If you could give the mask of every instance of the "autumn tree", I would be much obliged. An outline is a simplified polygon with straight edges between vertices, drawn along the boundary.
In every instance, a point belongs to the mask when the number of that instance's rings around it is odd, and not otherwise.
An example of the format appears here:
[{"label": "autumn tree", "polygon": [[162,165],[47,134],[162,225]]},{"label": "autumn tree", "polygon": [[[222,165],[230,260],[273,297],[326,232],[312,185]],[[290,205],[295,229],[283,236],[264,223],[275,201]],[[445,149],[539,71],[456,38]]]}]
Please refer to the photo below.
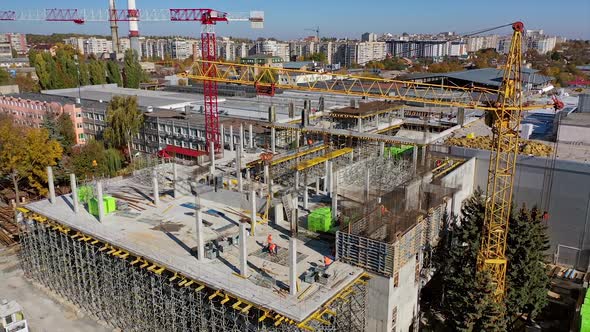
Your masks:
[{"label": "autumn tree", "polygon": [[138,107],[136,96],[126,96],[128,97],[115,96],[112,99],[107,109],[107,127],[104,132],[104,137],[111,146],[121,149],[127,148],[129,155],[129,157],[132,161],[132,156],[131,143],[134,135],[138,133],[143,123],[143,115]]},{"label": "autumn tree", "polygon": [[39,194],[44,195],[47,193],[46,184],[47,180],[46,167],[56,165],[62,154],[62,149],[59,143],[55,140],[50,139],[48,131],[44,129],[32,128],[24,128],[15,126],[11,118],[7,117],[0,121],[0,173],[9,177],[13,185],[17,204],[20,200],[19,189],[22,183],[26,180],[26,184],[35,189]]},{"label": "autumn tree", "polygon": [[1,68],[0,69],[0,85],[5,85],[10,83],[10,77],[8,73],[5,69]]},{"label": "autumn tree", "polygon": [[50,138],[59,142],[63,150],[66,154],[70,154],[73,145],[75,145],[76,139],[74,124],[69,114],[64,112],[58,116],[52,115],[47,115],[43,122],[43,128],[47,130]]}]

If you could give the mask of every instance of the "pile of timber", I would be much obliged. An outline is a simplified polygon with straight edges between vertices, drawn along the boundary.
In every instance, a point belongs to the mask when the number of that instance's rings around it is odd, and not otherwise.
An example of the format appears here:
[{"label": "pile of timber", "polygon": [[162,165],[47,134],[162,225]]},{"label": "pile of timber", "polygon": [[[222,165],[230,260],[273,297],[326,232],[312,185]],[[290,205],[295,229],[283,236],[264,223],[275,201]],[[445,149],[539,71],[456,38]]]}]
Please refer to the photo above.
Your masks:
[{"label": "pile of timber", "polygon": [[9,246],[18,243],[18,227],[15,222],[14,217],[14,209],[11,207],[0,207],[0,243],[6,246]]}]

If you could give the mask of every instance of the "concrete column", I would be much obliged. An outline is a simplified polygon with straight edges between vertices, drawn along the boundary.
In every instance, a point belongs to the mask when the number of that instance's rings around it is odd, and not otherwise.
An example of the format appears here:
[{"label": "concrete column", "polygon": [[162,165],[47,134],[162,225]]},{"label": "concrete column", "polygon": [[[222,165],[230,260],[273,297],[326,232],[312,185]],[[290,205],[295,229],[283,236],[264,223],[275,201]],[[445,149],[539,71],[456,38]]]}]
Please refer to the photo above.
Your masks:
[{"label": "concrete column", "polygon": [[210,142],[209,150],[210,158],[210,174],[213,175],[214,175],[215,169],[215,153],[214,142]]},{"label": "concrete column", "polygon": [[427,146],[425,145],[421,147],[421,162],[422,166],[424,166],[426,162]]},{"label": "concrete column", "polygon": [[[238,184],[238,191],[242,193],[243,187],[242,175],[241,168],[241,150],[239,146],[238,146],[236,150],[236,173]],[[231,126],[230,129],[231,131]]]},{"label": "concrete column", "polygon": [[243,123],[240,123],[240,132],[239,143],[242,148],[245,148],[244,141],[244,130]]},{"label": "concrete column", "polygon": [[274,208],[275,224],[278,224],[283,222],[284,220],[283,205],[284,204],[276,202],[278,203],[275,203]]},{"label": "concrete column", "polygon": [[270,186],[270,177],[269,166],[270,165],[266,164],[264,166],[264,181],[267,186]]},{"label": "concrete column", "polygon": [[413,147],[412,159],[413,167],[413,171],[415,174],[417,170],[418,158],[418,147],[419,146],[415,145]]},{"label": "concrete column", "polygon": [[304,188],[303,197],[303,208],[307,210],[308,208],[309,193],[308,190],[308,180],[307,171],[304,175],[304,179],[303,190]]},{"label": "concrete column", "polygon": [[353,149],[350,153],[350,161],[353,162],[354,160],[354,151]]},{"label": "concrete column", "polygon": [[178,190],[178,176],[177,169],[177,165],[174,161],[173,166],[173,194],[175,199],[179,197]]},{"label": "concrete column", "polygon": [[251,212],[251,217],[250,215],[251,223],[251,236],[255,236],[256,218],[256,200],[255,191],[251,188],[250,188]]},{"label": "concrete column", "polygon": [[325,173],[324,190],[327,196],[328,195],[329,195],[331,189],[330,184],[330,161],[326,161],[325,164]]},{"label": "concrete column", "polygon": [[365,196],[365,203],[367,203],[369,202],[370,190],[370,169],[368,166],[366,170]]},{"label": "concrete column", "polygon": [[203,261],[205,259],[204,246],[204,232],[203,227],[202,212],[198,196],[196,196],[195,199],[196,208],[195,213],[196,230],[197,252],[197,257],[199,261]]},{"label": "concrete column", "polygon": [[333,192],[333,179],[334,181],[333,172],[333,165],[331,161],[327,161],[328,165],[328,174],[327,178],[328,180],[328,189],[327,193],[331,196]]},{"label": "concrete column", "polygon": [[359,117],[358,120],[358,124],[357,128],[358,132],[362,132],[362,118]]},{"label": "concrete column", "polygon": [[271,129],[271,151],[272,153],[276,153],[276,130],[273,126]]},{"label": "concrete column", "polygon": [[71,173],[73,174],[70,174],[71,192],[71,193],[73,204],[73,209],[75,213],[79,213],[79,201],[77,189],[76,178],[75,174]]},{"label": "concrete column", "polygon": [[295,190],[298,190],[300,185],[300,175],[299,171],[295,171]]},{"label": "concrete column", "polygon": [[229,130],[229,146],[230,152],[233,152],[234,150],[234,142],[233,131],[233,127],[234,126],[230,125]]},{"label": "concrete column", "polygon": [[225,138],[224,125],[222,124],[220,124],[220,137],[221,149],[223,152],[224,148]]},{"label": "concrete column", "polygon": [[320,194],[320,177],[317,177],[316,181],[315,182],[315,194],[318,195]]},{"label": "concrete column", "polygon": [[246,172],[246,180],[249,181],[250,181],[251,176],[250,175],[250,169],[247,169]]},{"label": "concrete column", "polygon": [[240,223],[239,231],[240,257],[240,264],[239,268],[241,276],[246,278],[248,277],[247,254],[248,256],[247,249],[247,239],[246,224],[244,223]]},{"label": "concrete column", "polygon": [[103,194],[102,182],[98,181],[96,185],[97,192],[98,210],[99,213],[98,218],[99,222],[103,222],[105,213],[104,209]]},{"label": "concrete column", "polygon": [[383,156],[384,154],[385,144],[384,142],[380,142],[379,145],[379,156]]},{"label": "concrete column", "polygon": [[153,202],[156,207],[158,207],[159,203],[159,190],[158,181],[157,172],[154,168],[152,175],[153,173]]},{"label": "concrete column", "polygon": [[298,130],[296,130],[296,140],[295,138],[296,143],[295,148],[298,149],[299,149],[300,145],[300,138],[301,132]]},{"label": "concrete column", "polygon": [[254,147],[253,130],[253,126],[250,122],[248,130],[249,132],[249,147],[252,148]]},{"label": "concrete column", "polygon": [[49,199],[51,204],[55,204],[56,202],[55,190],[54,185],[54,180],[53,171],[51,166],[47,166],[46,171],[47,171],[48,181]]},{"label": "concrete column", "polygon": [[296,239],[292,236],[289,241],[289,281],[290,295],[295,296],[297,293],[297,250]]},{"label": "concrete column", "polygon": [[332,220],[336,220],[337,216],[337,201],[338,197],[337,184],[338,180],[336,175],[335,177],[333,172],[332,174],[331,180],[332,190],[331,197],[332,199],[331,204]]}]

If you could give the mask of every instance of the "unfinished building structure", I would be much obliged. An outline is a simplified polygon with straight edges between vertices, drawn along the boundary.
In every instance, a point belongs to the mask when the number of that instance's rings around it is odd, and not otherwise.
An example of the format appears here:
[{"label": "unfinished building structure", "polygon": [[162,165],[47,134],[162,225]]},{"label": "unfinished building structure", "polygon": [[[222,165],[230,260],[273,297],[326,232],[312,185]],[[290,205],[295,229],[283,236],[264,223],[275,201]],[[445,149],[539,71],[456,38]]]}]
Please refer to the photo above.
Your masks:
[{"label": "unfinished building structure", "polygon": [[[27,275],[83,309],[94,318],[127,331],[409,331],[417,316],[418,290],[424,279],[423,252],[436,244],[444,213],[457,213],[461,200],[472,191],[473,161],[458,159],[449,160],[428,151],[421,140],[391,135],[402,122],[397,115],[400,105],[386,103],[375,111],[365,105],[340,113],[366,118],[365,131],[352,131],[343,126],[349,117],[319,113],[315,118],[262,123],[227,122],[236,140],[227,142],[225,154],[209,156],[206,169],[172,164],[157,165],[135,173],[132,178],[95,180],[81,185],[88,194],[80,199],[76,178],[72,175],[73,194],[57,197],[49,180],[49,199],[29,204],[20,210],[23,267]],[[329,208],[330,221],[324,230],[310,228],[310,217],[316,210]]]}]

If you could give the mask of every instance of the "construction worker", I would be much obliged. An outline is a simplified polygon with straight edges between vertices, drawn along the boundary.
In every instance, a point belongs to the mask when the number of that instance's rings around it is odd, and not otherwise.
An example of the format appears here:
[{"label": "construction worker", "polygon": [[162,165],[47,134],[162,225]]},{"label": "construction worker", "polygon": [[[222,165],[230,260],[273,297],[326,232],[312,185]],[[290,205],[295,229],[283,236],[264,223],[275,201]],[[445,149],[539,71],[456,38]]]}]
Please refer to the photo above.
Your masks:
[{"label": "construction worker", "polygon": [[324,256],[324,263],[325,267],[327,267],[333,263],[333,261],[331,257],[329,256]]},{"label": "construction worker", "polygon": [[269,255],[276,255],[277,253],[277,248],[276,244],[275,244],[271,242],[268,247],[269,251]]},{"label": "construction worker", "polygon": [[268,234],[267,238],[267,242],[269,246],[271,242],[272,244],[272,234]]}]

